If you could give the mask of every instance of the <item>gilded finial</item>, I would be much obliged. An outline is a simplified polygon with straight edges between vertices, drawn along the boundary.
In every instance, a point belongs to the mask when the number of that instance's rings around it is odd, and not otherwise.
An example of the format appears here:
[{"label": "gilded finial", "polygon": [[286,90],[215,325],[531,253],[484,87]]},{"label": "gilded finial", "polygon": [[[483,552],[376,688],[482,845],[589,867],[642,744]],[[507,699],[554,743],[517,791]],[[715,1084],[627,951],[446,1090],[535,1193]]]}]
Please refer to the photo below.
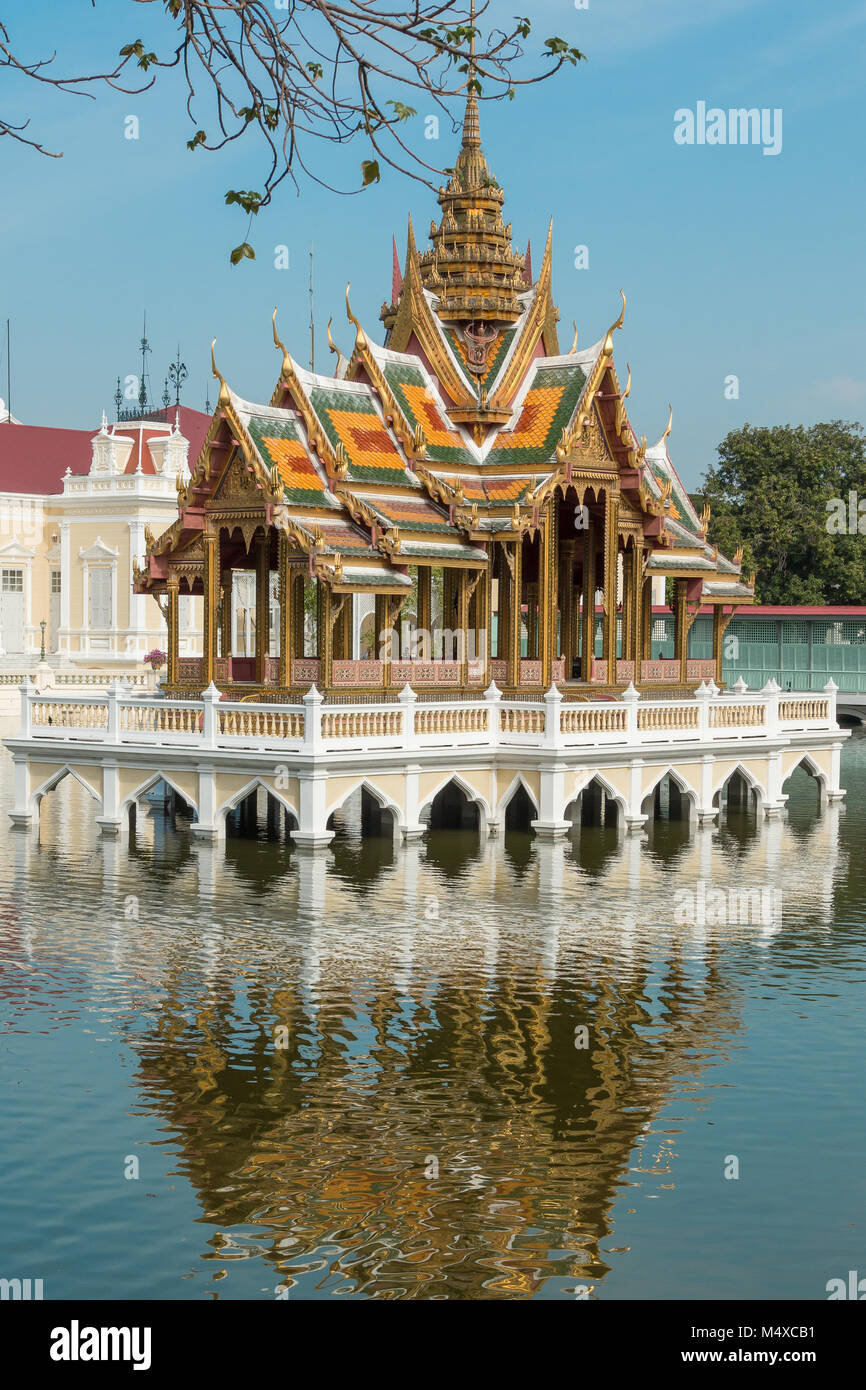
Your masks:
[{"label": "gilded finial", "polygon": [[277,334],[276,324],[277,308],[275,307],[273,314],[272,321],[274,342],[277,349],[281,351],[283,355],[283,360],[281,372],[282,378],[289,379],[294,373],[294,365],[291,357],[287,349]]},{"label": "gilded finial", "polygon": [[344,479],[347,477],[349,468],[349,459],[344,445],[341,440],[336,446],[335,455],[336,464],[335,475],[338,479]]},{"label": "gilded finial", "polygon": [[356,332],[356,337],[355,348],[364,348],[366,345],[366,338],[360,323],[352,311],[349,298],[350,284],[347,284],[346,291],[346,303],[347,315],[351,323],[355,326]]},{"label": "gilded finial", "polygon": [[613,350],[613,333],[617,330],[621,329],[624,323],[626,307],[626,297],[624,291],[621,289],[622,307],[619,317],[611,326],[606,336],[603,351],[605,356],[612,356]]},{"label": "gilded finial", "polygon": [[211,354],[212,374],[220,383],[220,388],[218,400],[218,405],[224,405],[229,402],[230,396],[226,381],[216,365],[214,353],[216,338],[213,338],[211,346]]},{"label": "gilded finial", "polygon": [[706,533],[708,529],[711,516],[711,508],[709,503],[706,503],[703,508],[700,515],[700,522],[702,531]]},{"label": "gilded finial", "polygon": [[734,553],[733,562],[736,566],[740,567],[743,559],[743,547],[741,544]]},{"label": "gilded finial", "polygon": [[569,355],[573,355],[577,351],[578,341],[578,329],[576,321],[573,321],[574,335],[571,347],[569,350]]},{"label": "gilded finial", "polygon": [[670,436],[672,430],[673,418],[673,409],[672,404],[669,407],[669,419],[668,424],[662,436],[662,442]]},{"label": "gilded finial", "polygon": [[631,364],[627,363],[627,382],[625,390],[622,397],[623,400],[627,399],[630,395],[632,380],[630,365]]},{"label": "gilded finial", "polygon": [[413,431],[412,442],[414,452],[417,459],[421,461],[426,457],[427,445],[423,434],[423,430],[421,424],[416,424]]},{"label": "gilded finial", "polygon": [[327,337],[330,351],[338,356],[338,361],[343,355],[333,339],[331,332],[332,317],[328,319],[327,330]]}]

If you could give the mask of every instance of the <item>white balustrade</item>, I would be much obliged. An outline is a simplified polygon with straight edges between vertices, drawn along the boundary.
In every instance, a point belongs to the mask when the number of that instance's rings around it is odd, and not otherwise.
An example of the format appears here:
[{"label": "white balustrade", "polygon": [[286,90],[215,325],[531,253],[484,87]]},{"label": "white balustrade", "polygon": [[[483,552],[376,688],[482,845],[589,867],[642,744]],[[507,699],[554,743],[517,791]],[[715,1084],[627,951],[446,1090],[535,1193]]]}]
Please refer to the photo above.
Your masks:
[{"label": "white balustrade", "polygon": [[172,700],[137,694],[117,681],[107,692],[74,693],[67,688],[40,693],[28,678],[21,686],[21,739],[86,741],[108,744],[176,744],[204,749],[273,748],[315,756],[365,749],[409,751],[415,749],[510,746],[565,750],[601,746],[637,748],[671,744],[713,745],[723,742],[763,739],[791,732],[836,730],[836,687],[831,681],[821,694],[782,692],[773,680],[760,691],[720,692],[712,682],[700,686],[692,700],[644,700],[631,685],[619,701],[566,700],[555,686],[541,699],[505,700],[493,684],[481,699],[423,700],[407,684],[394,703],[328,704],[314,685],[298,706],[222,701],[219,690],[212,684],[199,700]]}]

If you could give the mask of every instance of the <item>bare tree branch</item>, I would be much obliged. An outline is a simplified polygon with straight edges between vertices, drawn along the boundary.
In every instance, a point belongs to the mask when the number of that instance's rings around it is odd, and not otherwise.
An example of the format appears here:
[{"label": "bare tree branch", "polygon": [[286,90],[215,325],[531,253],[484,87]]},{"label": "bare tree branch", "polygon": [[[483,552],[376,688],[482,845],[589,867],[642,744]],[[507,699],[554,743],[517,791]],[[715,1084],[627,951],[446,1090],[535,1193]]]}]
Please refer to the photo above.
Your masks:
[{"label": "bare tree branch", "polygon": [[[514,97],[516,88],[541,83],[585,55],[561,38],[547,38],[541,48],[542,67],[524,72],[525,44],[531,33],[530,19],[516,18],[511,30],[491,29],[485,35],[480,24],[491,0],[479,0],[472,6],[435,0],[408,0],[401,10],[391,0],[129,0],[128,4],[157,6],[166,29],[166,49],[161,57],[139,38],[121,47],[117,63],[107,71],[59,76],[54,67],[57,54],[26,61],[15,51],[6,24],[0,23],[0,67],[65,93],[94,97],[100,86],[136,95],[153,87],[165,70],[177,69],[184,85],[186,112],[194,131],[187,148],[217,151],[253,131],[265,149],[260,189],[229,190],[225,198],[252,216],[270,203],[277,188],[287,178],[298,188],[301,175],[337,193],[355,193],[379,179],[385,166],[437,188],[445,172],[413,148],[411,125],[419,98],[451,120],[448,103],[472,90],[482,102]],[[321,173],[319,152],[323,143],[341,146],[358,140],[367,147],[360,182],[338,187]],[[44,155],[57,156],[29,133],[30,120],[17,123],[0,117],[0,132]]]}]

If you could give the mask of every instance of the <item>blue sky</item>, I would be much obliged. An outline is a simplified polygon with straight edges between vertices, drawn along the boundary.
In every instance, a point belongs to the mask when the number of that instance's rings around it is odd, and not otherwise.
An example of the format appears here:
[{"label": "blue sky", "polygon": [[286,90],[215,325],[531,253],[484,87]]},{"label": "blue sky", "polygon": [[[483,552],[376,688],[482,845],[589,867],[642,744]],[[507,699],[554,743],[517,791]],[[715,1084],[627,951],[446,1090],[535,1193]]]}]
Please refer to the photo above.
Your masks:
[{"label": "blue sky", "polygon": [[[688,486],[696,486],[726,432],[741,425],[866,418],[863,243],[864,212],[862,74],[866,53],[866,0],[653,0],[593,0],[581,11],[566,0],[533,0],[531,49],[550,33],[560,33],[587,52],[588,61],[509,103],[481,110],[485,152],[503,187],[518,247],[531,237],[537,270],[549,216],[554,216],[554,286],[566,348],[576,319],[582,344],[599,339],[619,311],[619,287],[629,296],[626,323],[616,342],[617,363],[632,365],[631,419],[652,444],[675,406],[671,452]],[[425,187],[386,171],[381,183],[350,199],[304,182],[299,195],[286,185],[252,227],[258,260],[230,269],[227,252],[246,234],[246,218],[222,203],[226,187],[260,187],[262,165],[251,142],[219,155],[189,152],[181,93],[172,78],[144,97],[102,91],[90,102],[3,79],[3,115],[34,114],[34,134],[65,157],[49,161],[6,140],[0,142],[0,318],[13,322],[13,411],[27,423],[89,427],[111,406],[116,376],[135,372],[143,309],[147,310],[156,394],[178,343],[191,374],[183,400],[201,409],[209,386],[209,343],[217,336],[217,360],[232,386],[250,399],[268,399],[279,364],[270,336],[270,314],[277,303],[281,334],[300,362],[309,359],[307,248],[316,243],[317,368],[330,371],[324,325],[333,313],[335,338],[346,349],[352,344],[342,299],[351,279],[353,308],[373,336],[380,336],[379,307],[390,291],[391,232],[403,253],[408,212],[421,236],[439,207]],[[45,56],[49,31],[60,69],[107,62],[123,43],[142,35],[164,52],[162,8],[118,0],[51,0],[7,20],[13,42],[29,56]],[[773,158],[754,146],[681,146],[674,142],[674,112],[698,105],[782,109],[783,151]],[[351,184],[367,151],[360,145],[322,154],[337,177]],[[458,139],[444,125],[433,158],[452,164]],[[139,116],[140,140],[124,139],[124,117]],[[275,270],[273,247],[285,243],[291,268]],[[589,247],[589,269],[574,269],[574,247]],[[503,22],[522,6],[493,0]],[[725,380],[739,378],[739,400],[725,399]]]}]

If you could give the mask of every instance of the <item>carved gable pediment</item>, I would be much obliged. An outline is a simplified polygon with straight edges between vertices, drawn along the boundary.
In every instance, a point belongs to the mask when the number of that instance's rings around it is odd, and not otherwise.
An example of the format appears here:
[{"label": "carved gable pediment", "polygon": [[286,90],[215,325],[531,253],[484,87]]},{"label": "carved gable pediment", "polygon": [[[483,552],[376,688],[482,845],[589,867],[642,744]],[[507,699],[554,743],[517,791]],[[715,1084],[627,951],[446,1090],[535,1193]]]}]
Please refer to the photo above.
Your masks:
[{"label": "carved gable pediment", "polygon": [[263,507],[264,499],[254,473],[237,451],[227,465],[218,481],[210,501],[221,506],[233,505],[245,507]]}]

